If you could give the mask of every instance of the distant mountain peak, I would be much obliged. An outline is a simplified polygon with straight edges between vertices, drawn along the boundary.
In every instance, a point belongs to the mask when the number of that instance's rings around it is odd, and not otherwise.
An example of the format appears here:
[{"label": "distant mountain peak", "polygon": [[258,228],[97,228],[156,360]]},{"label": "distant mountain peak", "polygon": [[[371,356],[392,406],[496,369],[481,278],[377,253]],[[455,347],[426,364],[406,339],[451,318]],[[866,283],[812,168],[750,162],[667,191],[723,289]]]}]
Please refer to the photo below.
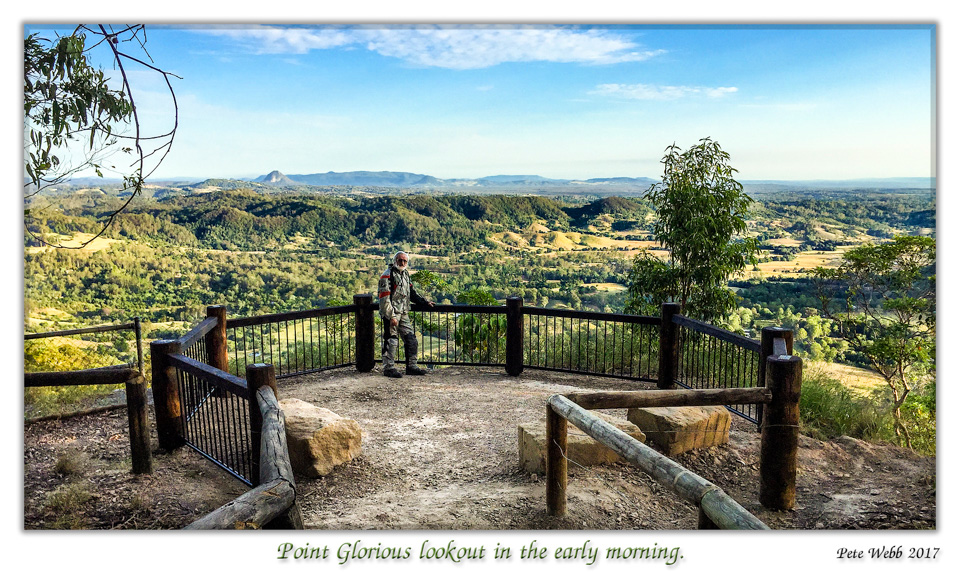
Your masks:
[{"label": "distant mountain peak", "polygon": [[291,180],[278,170],[274,170],[268,174],[261,177],[254,181],[273,185],[285,185],[292,184]]}]

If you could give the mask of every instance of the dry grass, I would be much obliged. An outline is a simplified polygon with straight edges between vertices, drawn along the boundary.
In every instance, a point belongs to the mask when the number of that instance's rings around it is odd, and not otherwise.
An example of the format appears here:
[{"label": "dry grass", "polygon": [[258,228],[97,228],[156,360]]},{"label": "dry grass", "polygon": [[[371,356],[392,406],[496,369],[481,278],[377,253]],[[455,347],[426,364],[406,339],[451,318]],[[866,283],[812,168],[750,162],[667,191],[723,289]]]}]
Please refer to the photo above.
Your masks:
[{"label": "dry grass", "polygon": [[876,389],[885,387],[886,383],[880,375],[873,371],[848,365],[835,363],[810,361],[804,364],[804,369],[809,369],[813,372],[821,372],[828,377],[838,380],[845,386],[861,395],[868,396]]},{"label": "dry grass", "polygon": [[[95,234],[87,233],[76,233],[71,237],[60,235],[45,235],[44,239],[54,244],[58,244],[62,247],[78,249],[84,252],[92,252],[109,249],[115,243],[121,242],[121,240],[102,237],[98,237],[84,247],[78,248],[83,244],[93,238]],[[25,247],[25,253],[34,253],[49,250],[55,247],[50,246],[41,246],[39,247]]]},{"label": "dry grass", "polygon": [[627,289],[627,287],[623,285],[615,283],[585,283],[584,286],[587,287],[595,287],[598,292],[619,292],[623,291]]}]

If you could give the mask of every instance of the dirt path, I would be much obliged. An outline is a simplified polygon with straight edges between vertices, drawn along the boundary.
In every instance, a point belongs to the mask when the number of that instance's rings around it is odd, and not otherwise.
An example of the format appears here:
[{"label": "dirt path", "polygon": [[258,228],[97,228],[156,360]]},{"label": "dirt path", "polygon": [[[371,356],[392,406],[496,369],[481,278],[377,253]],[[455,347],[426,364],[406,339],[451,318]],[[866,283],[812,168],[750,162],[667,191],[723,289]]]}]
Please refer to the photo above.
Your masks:
[{"label": "dirt path", "polygon": [[[378,529],[695,529],[697,511],[633,466],[624,463],[586,469],[571,464],[567,516],[561,519],[546,516],[544,479],[518,468],[517,425],[529,422],[544,423],[546,396],[583,389],[636,389],[628,382],[530,370],[516,380],[495,369],[447,368],[423,377],[388,378],[342,370],[279,380],[280,398],[299,398],[357,420],[363,429],[363,455],[323,478],[297,480],[306,527],[351,530]],[[80,502],[72,514],[81,515],[80,528],[177,528],[243,492],[244,486],[189,450],[155,457],[155,475],[129,476],[124,411],[31,425],[25,430],[25,528],[69,527],[50,498],[70,487],[87,489],[100,496]],[[783,514],[764,510],[757,501],[759,436],[754,425],[735,421],[729,445],[684,454],[674,459],[717,485],[775,529],[928,528],[936,527],[935,458],[922,458],[898,447],[873,445],[852,439],[823,442],[802,437],[797,509]],[[55,464],[70,451],[86,460],[85,468],[67,475],[56,471]],[[120,505],[108,511],[107,502]]]}]

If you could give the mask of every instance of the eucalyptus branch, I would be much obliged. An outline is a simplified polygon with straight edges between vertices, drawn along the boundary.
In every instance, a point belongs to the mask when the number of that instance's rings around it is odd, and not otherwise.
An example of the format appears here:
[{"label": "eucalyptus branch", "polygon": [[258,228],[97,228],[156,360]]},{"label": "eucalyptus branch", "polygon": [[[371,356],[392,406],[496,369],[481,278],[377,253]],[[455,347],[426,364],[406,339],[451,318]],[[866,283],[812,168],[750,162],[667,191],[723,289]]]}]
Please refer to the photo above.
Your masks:
[{"label": "eucalyptus branch", "polygon": [[[107,25],[78,25],[72,35],[62,37],[46,49],[32,36],[25,41],[25,123],[31,125],[28,138],[25,130],[25,168],[31,179],[25,183],[24,199],[32,200],[45,190],[88,168],[93,168],[100,177],[103,166],[97,155],[121,141],[131,143],[123,152],[133,152],[135,157],[129,166],[133,171],[123,176],[121,191],[133,190],[119,208],[105,215],[103,226],[97,234],[77,247],[56,246],[63,248],[82,248],[105,233],[116,218],[142,191],[146,178],[152,175],[169,154],[179,125],[179,110],[171,79],[180,77],[157,67],[146,49],[146,26],[140,24],[124,26],[117,30]],[[154,135],[143,132],[134,88],[127,67],[132,63],[158,73],[163,77],[173,103],[173,126],[168,132]],[[119,72],[122,88],[118,91],[108,90],[102,71],[87,64],[86,57],[102,46],[108,46],[113,69]],[[69,145],[81,137],[89,138],[90,153],[85,155],[79,166],[66,165],[58,155],[70,154]],[[58,90],[61,85],[71,85],[75,77],[80,81],[77,94],[92,93],[95,97],[70,100],[74,107],[60,105],[58,97],[78,97]],[[120,43],[135,42],[146,56],[146,60],[123,51]],[[113,126],[122,121],[132,127],[132,134],[114,132]],[[43,244],[50,244],[27,228],[27,233]],[[88,44],[84,41],[88,34],[97,39]],[[25,209],[25,227],[31,214]]]}]

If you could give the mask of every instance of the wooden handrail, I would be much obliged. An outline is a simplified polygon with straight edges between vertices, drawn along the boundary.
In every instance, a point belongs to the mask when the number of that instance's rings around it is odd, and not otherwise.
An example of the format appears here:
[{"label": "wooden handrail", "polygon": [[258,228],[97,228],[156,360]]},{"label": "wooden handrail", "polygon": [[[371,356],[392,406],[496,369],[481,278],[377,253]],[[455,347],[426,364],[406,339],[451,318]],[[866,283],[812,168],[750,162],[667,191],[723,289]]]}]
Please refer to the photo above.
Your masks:
[{"label": "wooden handrail", "polygon": [[131,363],[117,366],[109,366],[101,368],[60,372],[24,372],[24,387],[30,387],[72,386],[89,385],[112,385],[123,384],[141,374]]},{"label": "wooden handrail", "polygon": [[763,386],[758,388],[728,388],[691,390],[687,389],[667,390],[615,391],[586,393],[581,392],[564,395],[570,401],[587,410],[654,407],[737,405],[764,403],[770,403],[772,399],[772,390]]},{"label": "wooden handrail", "polygon": [[182,349],[188,348],[198,341],[209,332],[216,328],[218,321],[216,317],[210,317],[205,319],[199,324],[177,340],[180,344]]},{"label": "wooden handrail", "polygon": [[47,332],[24,334],[24,340],[30,340],[43,338],[64,336],[91,333],[97,333],[121,330],[136,330],[136,321],[131,323],[111,325],[95,326],[77,329],[51,332]]},{"label": "wooden handrail", "polygon": [[167,359],[173,367],[195,376],[210,384],[234,394],[245,399],[250,395],[246,380],[184,355],[180,354],[169,354]]},{"label": "wooden handrail", "polygon": [[678,314],[672,317],[674,323],[692,330],[712,336],[751,351],[760,352],[761,346],[760,342],[734,333],[705,322]]}]

